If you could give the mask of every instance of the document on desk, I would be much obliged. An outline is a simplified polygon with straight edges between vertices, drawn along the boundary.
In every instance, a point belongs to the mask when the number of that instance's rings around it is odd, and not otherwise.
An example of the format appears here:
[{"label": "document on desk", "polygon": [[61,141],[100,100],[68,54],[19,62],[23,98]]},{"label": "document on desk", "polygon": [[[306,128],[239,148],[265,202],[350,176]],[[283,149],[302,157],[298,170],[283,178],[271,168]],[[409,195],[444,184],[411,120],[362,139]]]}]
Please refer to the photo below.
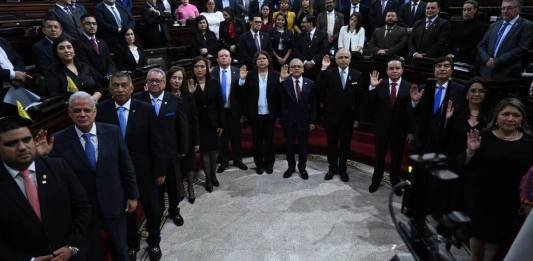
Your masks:
[{"label": "document on desk", "polygon": [[22,87],[12,87],[14,86],[10,87],[4,98],[3,102],[16,106],[16,102],[17,100],[21,102],[24,107],[26,107],[31,104],[40,100],[40,96],[39,96],[28,90]]}]

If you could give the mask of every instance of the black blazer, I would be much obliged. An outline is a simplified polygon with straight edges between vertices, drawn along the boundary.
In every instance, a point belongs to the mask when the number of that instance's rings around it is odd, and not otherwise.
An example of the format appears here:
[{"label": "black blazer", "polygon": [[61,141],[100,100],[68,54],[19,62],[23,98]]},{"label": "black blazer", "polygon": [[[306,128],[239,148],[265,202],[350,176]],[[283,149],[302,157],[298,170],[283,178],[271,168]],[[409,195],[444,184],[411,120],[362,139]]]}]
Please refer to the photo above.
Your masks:
[{"label": "black blazer", "polygon": [[401,5],[401,6],[398,12],[398,24],[403,27],[407,27],[408,28],[413,27],[414,23],[418,20],[424,19],[425,17],[425,10],[427,3],[423,1],[419,0],[414,16],[413,15],[411,11],[412,5],[412,0],[408,3]]},{"label": "black blazer", "polygon": [[225,116],[222,97],[220,86],[220,83],[216,80],[212,78],[207,78],[204,89],[204,93],[206,97],[206,101],[199,100],[198,96],[202,91],[199,85],[197,85],[196,90],[193,94],[195,96],[198,114],[199,124],[200,127],[224,128],[225,124]]},{"label": "black blazer", "polygon": [[[8,41],[4,38],[0,37],[0,48],[2,48],[6,53],[10,61],[13,65],[14,66],[14,70],[19,71],[25,71],[24,64],[24,62],[21,56],[16,53],[16,52]],[[10,75],[10,70],[0,67],[0,78],[2,81],[9,81],[11,80]]]},{"label": "black blazer", "polygon": [[376,134],[382,137],[387,136],[391,133],[405,134],[414,132],[414,124],[412,116],[410,92],[410,83],[402,79],[400,84],[398,87],[397,85],[398,91],[394,105],[390,103],[390,90],[389,79],[385,78],[377,87],[369,92],[368,100],[372,107],[374,122],[374,130]]},{"label": "black blazer", "polygon": [[360,104],[360,92],[359,87],[361,83],[361,72],[355,69],[349,69],[346,85],[344,91],[342,88],[341,78],[337,68],[332,68],[324,71],[320,71],[317,81],[319,84],[320,93],[324,96],[324,123],[326,127],[332,126],[336,126],[340,121],[346,117],[353,121],[357,121],[360,117],[358,112]]},{"label": "black blazer", "polygon": [[[240,77],[239,68],[235,66],[231,66],[231,77],[230,96],[228,97],[231,111],[234,116],[240,118],[242,110],[242,88],[238,84]],[[219,84],[221,80],[220,77],[220,66],[215,66],[210,74],[211,74],[211,77],[218,81]],[[220,86],[218,87],[222,90]]]},{"label": "black blazer", "polygon": [[29,260],[34,257],[53,254],[51,252],[67,245],[82,248],[85,235],[91,213],[91,205],[83,188],[70,167],[63,159],[37,157],[35,161],[38,193],[42,220],[39,220],[25,196],[17,185],[15,181],[0,162],[0,208],[0,222],[2,226],[2,233],[0,233],[0,260]]},{"label": "black blazer", "polygon": [[299,35],[296,41],[294,48],[294,56],[302,60],[303,61],[307,60],[308,61],[313,60],[318,67],[321,63],[323,56],[327,53],[329,44],[328,41],[328,34],[315,30],[312,40],[309,40],[308,34],[306,32]]},{"label": "black blazer", "polygon": [[48,70],[49,66],[53,64],[55,60],[53,52],[52,42],[45,37],[36,43],[32,45],[32,59],[36,66],[37,71],[41,73],[41,74]]},{"label": "black blazer", "polygon": [[[236,1],[234,0],[229,0],[229,6],[233,11],[234,14],[238,14],[237,9]],[[224,7],[223,6],[223,1],[221,0],[215,0],[215,2],[216,10],[222,12]],[[243,0],[239,0],[240,3]]]},{"label": "black blazer", "polygon": [[219,26],[219,39],[221,46],[221,48],[229,49],[231,45],[235,45],[237,46],[239,42],[239,37],[246,29],[244,28],[246,28],[243,21],[237,18],[235,18],[234,24],[236,33],[236,37],[235,38],[231,38],[229,37],[228,28],[228,22],[226,21],[222,21]]},{"label": "black blazer", "polygon": [[385,27],[381,27],[376,29],[373,33],[371,38],[367,44],[367,51],[371,54],[376,54],[379,49],[387,49],[386,54],[391,55],[402,55],[404,52],[407,45],[407,41],[408,35],[406,28],[395,25],[387,34],[385,38]]},{"label": "black blazer", "polygon": [[159,48],[163,46],[155,46],[155,43],[159,43],[159,41],[153,41],[153,39],[159,39],[160,35],[159,28],[161,28],[161,31],[167,41],[170,40],[170,36],[169,31],[167,24],[165,20],[165,9],[162,3],[158,2],[154,8],[160,12],[159,15],[155,13],[147,11],[153,6],[150,4],[146,3],[142,6],[141,10],[141,14],[145,24],[144,27],[144,41],[146,48]]},{"label": "black blazer", "polygon": [[[278,56],[283,57],[288,51],[293,49],[294,45],[294,35],[291,31],[287,30],[286,30],[282,33],[281,33],[274,28],[270,31],[271,43],[273,53],[276,53]],[[279,50],[279,44],[281,40],[283,47],[283,49]],[[287,60],[286,62],[288,63],[291,61]]]},{"label": "black blazer", "polygon": [[[103,1],[96,5],[94,12],[95,17],[98,24],[98,30],[97,35],[104,39],[110,46],[112,52],[117,50],[119,45],[123,42],[122,38],[122,34],[118,31],[118,27],[115,19],[112,13],[108,10]],[[115,7],[119,13],[121,17],[121,30],[124,31],[130,28],[134,28],[135,24],[133,18],[124,7],[119,4],[115,4]]]},{"label": "black blazer", "polygon": [[[259,51],[256,46],[255,42],[254,37],[250,31],[242,34],[239,38],[239,57],[241,64],[246,64],[251,69],[254,65],[253,56]],[[267,51],[269,54],[271,51],[271,45],[270,36],[266,33],[262,32],[258,32],[260,40],[261,50]]]},{"label": "black blazer", "polygon": [[69,8],[73,16],[68,15],[67,13],[58,6],[54,4],[53,7],[48,10],[47,17],[51,17],[55,19],[60,22],[62,29],[63,33],[64,33],[71,37],[76,38],[83,32],[82,27],[80,20],[81,16],[80,10],[77,8]]},{"label": "black blazer", "polygon": [[[170,157],[171,160],[175,160],[178,154],[186,154],[189,150],[190,147],[189,142],[189,126],[182,98],[173,95],[167,92],[164,92],[163,100],[161,104],[159,115],[156,117],[158,121],[158,126],[161,133],[161,137],[164,142],[166,157]],[[133,97],[147,103],[152,104],[149,92],[138,93]]]},{"label": "black blazer", "polygon": [[99,213],[104,218],[116,218],[125,214],[126,200],[131,200],[139,198],[139,194],[133,165],[126,145],[118,127],[113,125],[102,123],[96,123],[98,144],[97,148],[98,152],[96,171],[92,170],[85,154],[80,138],[76,133],[74,125],[67,127],[54,135],[54,146],[50,156],[55,157],[62,157],[71,167],[85,189],[93,207],[99,207],[99,209],[94,209],[95,213]]},{"label": "black blazer", "polygon": [[78,70],[78,75],[74,76],[62,63],[55,62],[44,74],[45,80],[45,97],[53,97],[68,94],[67,89],[68,84],[66,76],[68,74],[77,86],[78,90],[87,92],[91,94],[97,91],[104,93],[101,83],[103,80],[102,76],[89,65],[82,62],[76,62],[76,66]]},{"label": "black blazer", "polygon": [[454,61],[464,62],[475,66],[476,57],[478,51],[477,46],[483,37],[484,34],[487,29],[486,25],[473,19],[472,20],[460,22],[452,23],[451,32],[451,39],[447,48],[448,52],[454,55]]},{"label": "black blazer", "polygon": [[193,94],[187,91],[182,91],[180,96],[183,101],[183,106],[187,117],[189,129],[189,135],[191,142],[190,141],[189,151],[193,151],[193,146],[200,145],[199,124],[198,113],[196,104],[196,100]]},{"label": "black blazer", "polygon": [[103,76],[113,73],[115,69],[110,55],[110,51],[108,46],[106,42],[102,39],[97,37],[96,40],[99,50],[99,54],[94,50],[90,41],[85,35],[80,35],[78,42],[77,55],[79,56],[80,60],[92,66],[99,74]]},{"label": "black blazer", "polygon": [[411,57],[416,52],[421,53],[425,53],[427,57],[435,58],[444,55],[446,46],[451,29],[451,25],[450,22],[437,16],[428,29],[426,29],[426,20],[424,19],[415,22],[414,26],[408,41],[409,57]]},{"label": "black blazer", "polygon": [[[248,120],[253,121],[257,118],[258,112],[259,84],[258,71],[255,69],[248,73],[245,82],[244,86],[240,86],[243,88],[243,110]],[[279,86],[279,73],[273,70],[269,70],[267,78],[267,98],[269,114],[277,117],[279,108],[278,101],[279,92],[277,90]]]},{"label": "black blazer", "polygon": [[305,127],[310,124],[316,122],[317,108],[317,102],[315,86],[313,81],[304,77],[299,99],[296,98],[296,95],[293,78],[289,77],[281,83],[278,89],[279,94],[279,117],[282,124],[289,126],[293,123],[300,127]]},{"label": "black blazer", "polygon": [[193,31],[190,37],[190,48],[193,57],[201,55],[200,49],[207,48],[208,52],[205,56],[210,54],[216,58],[219,47],[219,43],[213,31],[207,30],[204,34],[197,30],[191,30]]},{"label": "black blazer", "polygon": [[119,50],[115,55],[117,70],[121,71],[124,70],[134,72],[136,68],[142,67],[147,65],[147,60],[146,55],[142,47],[138,46],[137,45],[137,50],[139,54],[139,60],[137,63],[128,47],[124,47],[119,49]]},{"label": "black blazer", "polygon": [[[157,127],[157,121],[153,107],[149,104],[138,100],[131,99],[130,108],[127,120],[127,124],[125,136],[125,141],[135,168],[135,172],[138,182],[142,184],[152,184],[156,178],[160,176],[165,176],[164,165],[163,165],[165,157],[161,153],[164,143],[160,135],[160,131]],[[114,100],[110,99],[98,104],[98,111],[96,121],[120,126],[117,111]]]},{"label": "black blazer", "polygon": [[399,9],[400,5],[397,0],[388,0],[386,4],[385,10],[382,12],[381,0],[377,0],[372,2],[370,6],[369,15],[369,21],[371,28],[377,28],[385,25],[385,17],[387,12],[391,10],[395,10],[397,11]]}]

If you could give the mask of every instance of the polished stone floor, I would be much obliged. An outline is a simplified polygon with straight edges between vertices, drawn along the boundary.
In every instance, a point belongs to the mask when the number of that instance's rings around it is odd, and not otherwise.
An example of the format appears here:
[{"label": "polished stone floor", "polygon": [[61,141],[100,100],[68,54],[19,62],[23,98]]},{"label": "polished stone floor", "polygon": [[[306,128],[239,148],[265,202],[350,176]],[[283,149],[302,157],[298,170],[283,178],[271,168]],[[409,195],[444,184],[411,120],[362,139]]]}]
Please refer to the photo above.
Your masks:
[{"label": "polished stone floor", "polygon": [[232,167],[218,176],[221,186],[211,193],[206,193],[202,187],[196,186],[198,196],[194,205],[184,201],[180,204],[181,212],[185,220],[185,226],[177,227],[169,220],[163,225],[161,246],[164,260],[194,261],[247,260],[283,261],[344,260],[389,260],[396,253],[405,251],[405,246],[393,226],[387,206],[387,199],[391,187],[385,184],[374,194],[368,193],[372,168],[361,164],[354,163],[349,168],[350,182],[342,183],[337,176],[332,180],[325,182],[323,177],[327,168],[327,162],[323,156],[311,156],[307,167],[310,177],[305,182],[295,173],[290,179],[283,179],[282,175],[287,165],[282,155],[277,157],[274,174],[256,175],[251,158],[244,161],[251,168],[245,172]]}]

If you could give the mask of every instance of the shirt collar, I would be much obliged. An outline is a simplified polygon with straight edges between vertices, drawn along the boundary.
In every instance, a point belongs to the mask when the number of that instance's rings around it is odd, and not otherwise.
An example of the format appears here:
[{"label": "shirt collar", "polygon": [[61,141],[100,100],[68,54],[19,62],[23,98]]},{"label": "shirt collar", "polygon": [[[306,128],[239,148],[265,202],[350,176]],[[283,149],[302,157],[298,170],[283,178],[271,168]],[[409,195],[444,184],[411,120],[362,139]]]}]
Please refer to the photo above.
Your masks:
[{"label": "shirt collar", "polygon": [[64,12],[65,8],[65,7],[69,7],[68,6],[64,6],[59,4],[60,3],[56,3],[56,7],[57,6],[63,10]]},{"label": "shirt collar", "polygon": [[517,21],[519,17],[519,15],[517,15],[517,16],[509,21],[507,22],[509,22],[511,26],[515,24]]},{"label": "shirt collar", "polygon": [[[97,135],[96,130],[96,126],[94,122],[89,132],[92,136],[96,136]],[[78,136],[79,137],[81,138],[84,133],[85,132],[83,132],[76,126],[75,125],[75,130]]]},{"label": "shirt collar", "polygon": [[[439,85],[445,88],[443,89],[446,90],[448,86],[449,82],[449,80],[447,81],[443,84]],[[436,82],[436,87],[439,86],[438,82],[437,84]]]},{"label": "shirt collar", "polygon": [[316,27],[314,27],[312,31],[310,33],[311,35],[315,35],[314,34],[316,30]]},{"label": "shirt collar", "polygon": [[86,32],[83,32],[83,34],[86,38],[87,37],[88,40],[91,40],[96,37],[95,35],[93,36],[88,35]]},{"label": "shirt collar", "polygon": [[[3,164],[4,166],[8,172],[14,179],[19,175],[20,171],[12,168],[6,164],[4,162]],[[28,166],[28,170],[31,172],[29,173],[35,173],[35,161],[34,161]]]},{"label": "shirt collar", "polygon": [[438,16],[438,15],[433,16],[435,17],[430,18],[426,17],[426,23],[428,19],[429,20],[430,20],[432,24]]},{"label": "shirt collar", "polygon": [[356,9],[359,5],[360,4],[354,4],[356,5],[352,4],[351,5],[352,10],[355,6]]},{"label": "shirt collar", "polygon": [[106,2],[104,2],[105,6],[109,8],[114,8],[115,6],[115,4],[109,4]]},{"label": "shirt collar", "polygon": [[[399,86],[401,84],[402,78],[400,77],[396,82],[397,86]],[[393,82],[389,77],[389,85],[390,87]]]},{"label": "shirt collar", "polygon": [[122,105],[119,105],[119,104],[115,102],[115,106],[118,110],[119,107],[123,107],[128,111],[130,110],[131,102],[131,97],[127,102]]},{"label": "shirt collar", "polygon": [[348,74],[348,67],[347,67],[344,69],[343,69],[340,67],[338,67],[339,74],[343,72],[343,71],[347,73],[345,74]]},{"label": "shirt collar", "polygon": [[331,10],[333,11],[326,11],[327,13],[327,15],[334,15],[335,14],[335,10]]},{"label": "shirt collar", "polygon": [[164,94],[164,90],[158,97],[154,97],[150,92],[149,96],[150,94],[150,100],[154,100],[152,99],[156,98],[161,101],[163,100]]}]

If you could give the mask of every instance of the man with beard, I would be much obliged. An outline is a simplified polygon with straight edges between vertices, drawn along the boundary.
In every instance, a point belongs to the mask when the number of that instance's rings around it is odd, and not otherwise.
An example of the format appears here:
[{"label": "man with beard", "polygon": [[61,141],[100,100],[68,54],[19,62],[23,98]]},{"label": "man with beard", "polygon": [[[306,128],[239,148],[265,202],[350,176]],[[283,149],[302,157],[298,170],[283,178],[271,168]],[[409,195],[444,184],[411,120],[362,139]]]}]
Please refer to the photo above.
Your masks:
[{"label": "man with beard", "polygon": [[392,55],[402,55],[405,50],[407,43],[407,32],[405,28],[396,24],[398,20],[396,11],[388,11],[385,19],[386,25],[382,27],[378,28],[373,32],[372,37],[368,43],[367,52],[371,54]]},{"label": "man with beard", "polygon": [[324,33],[327,33],[328,37],[328,41],[329,45],[335,47],[336,45],[340,29],[344,24],[344,18],[343,14],[334,10],[335,4],[335,0],[325,0],[325,11],[319,14],[317,18],[317,30]]}]

